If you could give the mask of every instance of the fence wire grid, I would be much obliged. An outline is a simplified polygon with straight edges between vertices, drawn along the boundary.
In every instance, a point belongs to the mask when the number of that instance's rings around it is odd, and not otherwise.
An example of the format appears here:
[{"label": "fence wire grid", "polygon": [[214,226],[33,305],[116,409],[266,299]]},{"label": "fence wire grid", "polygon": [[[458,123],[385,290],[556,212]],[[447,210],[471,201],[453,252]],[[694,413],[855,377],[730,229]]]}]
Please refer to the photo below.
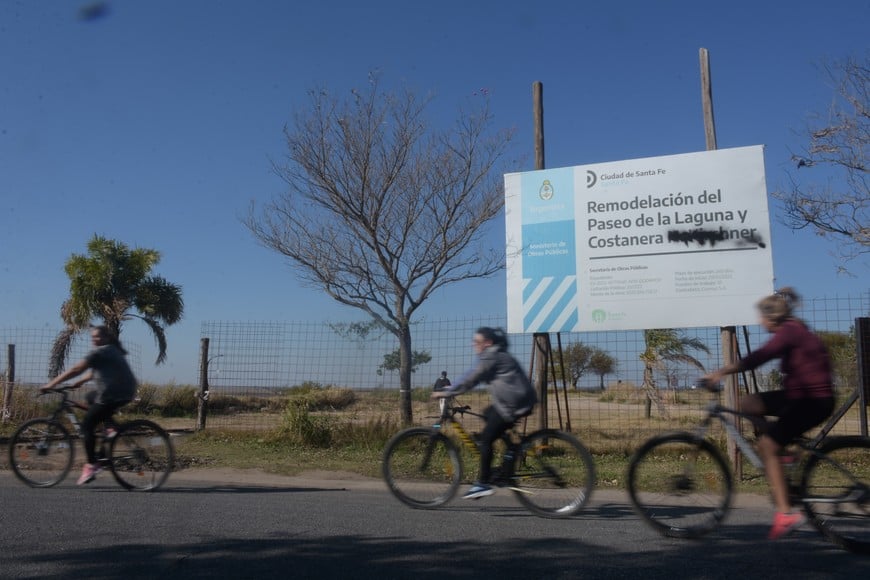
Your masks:
[{"label": "fence wire grid", "polygon": [[[268,428],[275,425],[274,402],[288,388],[309,385],[365,390],[378,389],[395,392],[396,411],[399,399],[399,374],[390,362],[399,345],[395,336],[378,330],[360,339],[339,330],[347,324],[295,322],[237,322],[215,321],[201,324],[201,337],[209,339],[207,353],[200,350],[199,375],[189,389],[199,389],[205,368],[211,401],[217,398],[262,399],[261,412],[209,412],[208,428]],[[562,376],[553,377],[559,393],[566,386],[575,396],[549,396],[550,423],[565,427],[565,422],[603,432],[625,432],[648,412],[642,388],[644,366],[639,355],[646,349],[642,330],[550,334],[553,356],[558,358],[558,348],[578,343],[603,350],[618,362],[613,373],[601,377],[589,371],[580,378],[576,391],[562,382]],[[505,327],[505,316],[485,316],[421,321],[412,325],[412,350],[429,356],[428,362],[417,365],[412,376],[412,387],[430,388],[442,370],[454,381],[472,364],[471,338],[480,326]],[[870,316],[870,291],[859,296],[805,299],[798,314],[816,331],[853,334],[856,318]],[[41,384],[47,377],[48,354],[57,332],[49,329],[33,331],[0,329],[0,339],[5,344],[15,344],[16,383]],[[657,413],[663,421],[656,429],[678,424],[682,414],[698,412],[697,405],[687,405],[686,390],[701,371],[687,364],[672,364],[657,379],[661,404]],[[677,329],[680,336],[699,339],[710,351],[688,350],[708,370],[722,365],[721,330],[717,327]],[[532,334],[510,335],[510,352],[529,370],[533,368],[534,338]],[[770,336],[760,326],[736,327],[740,355],[755,349]],[[856,388],[858,377],[856,372],[836,377],[840,391]],[[755,374],[761,389],[774,387],[767,382],[775,365],[766,365]],[[140,348],[129,344],[131,363],[137,373],[141,367]],[[75,344],[71,357],[82,357],[89,347],[82,339]],[[195,428],[195,409],[192,416],[176,426]],[[857,418],[842,427],[848,432],[857,433]],[[0,355],[0,367],[8,368],[6,349]],[[423,423],[425,415],[418,413],[414,420]],[[484,388],[479,402],[486,402]]]}]

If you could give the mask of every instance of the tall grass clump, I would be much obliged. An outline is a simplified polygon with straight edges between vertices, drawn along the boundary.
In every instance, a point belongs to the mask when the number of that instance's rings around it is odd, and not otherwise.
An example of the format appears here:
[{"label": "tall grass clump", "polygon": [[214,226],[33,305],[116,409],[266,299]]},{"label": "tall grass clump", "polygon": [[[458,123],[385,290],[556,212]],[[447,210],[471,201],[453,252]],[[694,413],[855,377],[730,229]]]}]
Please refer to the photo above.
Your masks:
[{"label": "tall grass clump", "polygon": [[337,411],[345,409],[353,405],[357,400],[357,395],[352,389],[329,386],[323,386],[318,383],[307,382],[287,390],[287,395],[291,403],[304,407],[309,411]]},{"label": "tall grass clump", "polygon": [[148,414],[153,412],[157,409],[160,392],[158,387],[151,383],[140,383],[138,387],[135,399],[124,408],[126,412],[142,414]]},{"label": "tall grass clump", "polygon": [[288,403],[281,419],[281,423],[278,429],[278,437],[296,445],[315,447],[329,447],[333,440],[333,424],[335,420],[323,415],[315,415],[311,413],[306,400],[291,399]]},{"label": "tall grass clump", "polygon": [[363,422],[352,420],[347,420],[334,424],[333,439],[335,444],[358,450],[375,450],[380,452],[388,440],[402,428],[401,421],[397,415],[393,414],[370,418]]},{"label": "tall grass clump", "polygon": [[160,403],[161,415],[165,417],[180,417],[193,416],[197,408],[197,389],[192,386],[185,386],[169,385],[162,390],[160,398]]},{"label": "tall grass clump", "polygon": [[630,382],[620,383],[615,385],[611,384],[598,398],[598,402],[633,403],[640,403],[644,402],[646,395],[644,391],[629,381]]},{"label": "tall grass clump", "polygon": [[[361,422],[357,413],[332,414],[350,409],[362,400],[357,392],[351,389],[332,386],[325,386],[315,382],[307,382],[286,390],[287,402],[276,434],[278,438],[291,444],[308,447],[337,447],[365,451],[380,450],[389,438],[402,428],[396,411],[397,391],[377,390],[374,395],[367,393],[364,398],[369,404],[374,397],[376,409],[383,402],[384,411]],[[424,397],[428,401],[428,391]]]}]

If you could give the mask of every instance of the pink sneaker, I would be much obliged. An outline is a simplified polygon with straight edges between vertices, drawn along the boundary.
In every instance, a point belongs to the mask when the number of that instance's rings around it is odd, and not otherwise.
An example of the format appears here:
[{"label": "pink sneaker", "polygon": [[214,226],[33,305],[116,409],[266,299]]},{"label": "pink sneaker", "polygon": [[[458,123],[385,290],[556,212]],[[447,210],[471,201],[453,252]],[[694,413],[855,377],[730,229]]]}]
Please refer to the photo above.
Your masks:
[{"label": "pink sneaker", "polygon": [[80,476],[77,481],[77,485],[81,485],[86,484],[94,480],[97,474],[100,470],[95,466],[91,464],[84,464],[82,472]]},{"label": "pink sneaker", "polygon": [[773,524],[768,535],[768,539],[775,540],[784,537],[805,523],[805,517],[799,513],[787,513],[777,512],[774,517]]}]

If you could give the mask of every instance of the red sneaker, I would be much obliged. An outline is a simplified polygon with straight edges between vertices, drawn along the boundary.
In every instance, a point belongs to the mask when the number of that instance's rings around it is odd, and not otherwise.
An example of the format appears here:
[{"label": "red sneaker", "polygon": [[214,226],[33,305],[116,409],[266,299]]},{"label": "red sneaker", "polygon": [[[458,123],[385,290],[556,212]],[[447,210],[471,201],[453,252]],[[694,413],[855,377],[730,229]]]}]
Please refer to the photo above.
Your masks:
[{"label": "red sneaker", "polygon": [[774,517],[773,524],[768,535],[768,539],[775,540],[784,537],[806,522],[805,517],[800,513],[789,513],[777,512]]}]

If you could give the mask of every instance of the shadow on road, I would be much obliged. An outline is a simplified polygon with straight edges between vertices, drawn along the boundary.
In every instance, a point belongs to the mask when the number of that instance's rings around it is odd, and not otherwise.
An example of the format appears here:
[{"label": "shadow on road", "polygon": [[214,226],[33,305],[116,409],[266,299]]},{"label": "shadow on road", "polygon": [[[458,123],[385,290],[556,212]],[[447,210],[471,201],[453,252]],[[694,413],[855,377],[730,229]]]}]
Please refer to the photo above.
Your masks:
[{"label": "shadow on road", "polygon": [[624,553],[574,540],[540,538],[511,540],[498,544],[450,541],[422,542],[403,537],[379,538],[360,536],[308,537],[281,536],[268,539],[197,540],[160,546],[139,544],[121,545],[110,551],[84,549],[41,555],[29,564],[35,569],[46,565],[50,570],[61,566],[70,577],[145,579],[237,578],[404,579],[472,578],[525,579],[592,578],[642,578],[646,579],[699,578],[866,578],[870,568],[870,561],[832,548],[819,547],[809,550],[804,542],[752,543],[737,541],[742,537],[762,537],[763,530],[734,529],[729,542],[711,540],[675,543],[671,551]]}]

